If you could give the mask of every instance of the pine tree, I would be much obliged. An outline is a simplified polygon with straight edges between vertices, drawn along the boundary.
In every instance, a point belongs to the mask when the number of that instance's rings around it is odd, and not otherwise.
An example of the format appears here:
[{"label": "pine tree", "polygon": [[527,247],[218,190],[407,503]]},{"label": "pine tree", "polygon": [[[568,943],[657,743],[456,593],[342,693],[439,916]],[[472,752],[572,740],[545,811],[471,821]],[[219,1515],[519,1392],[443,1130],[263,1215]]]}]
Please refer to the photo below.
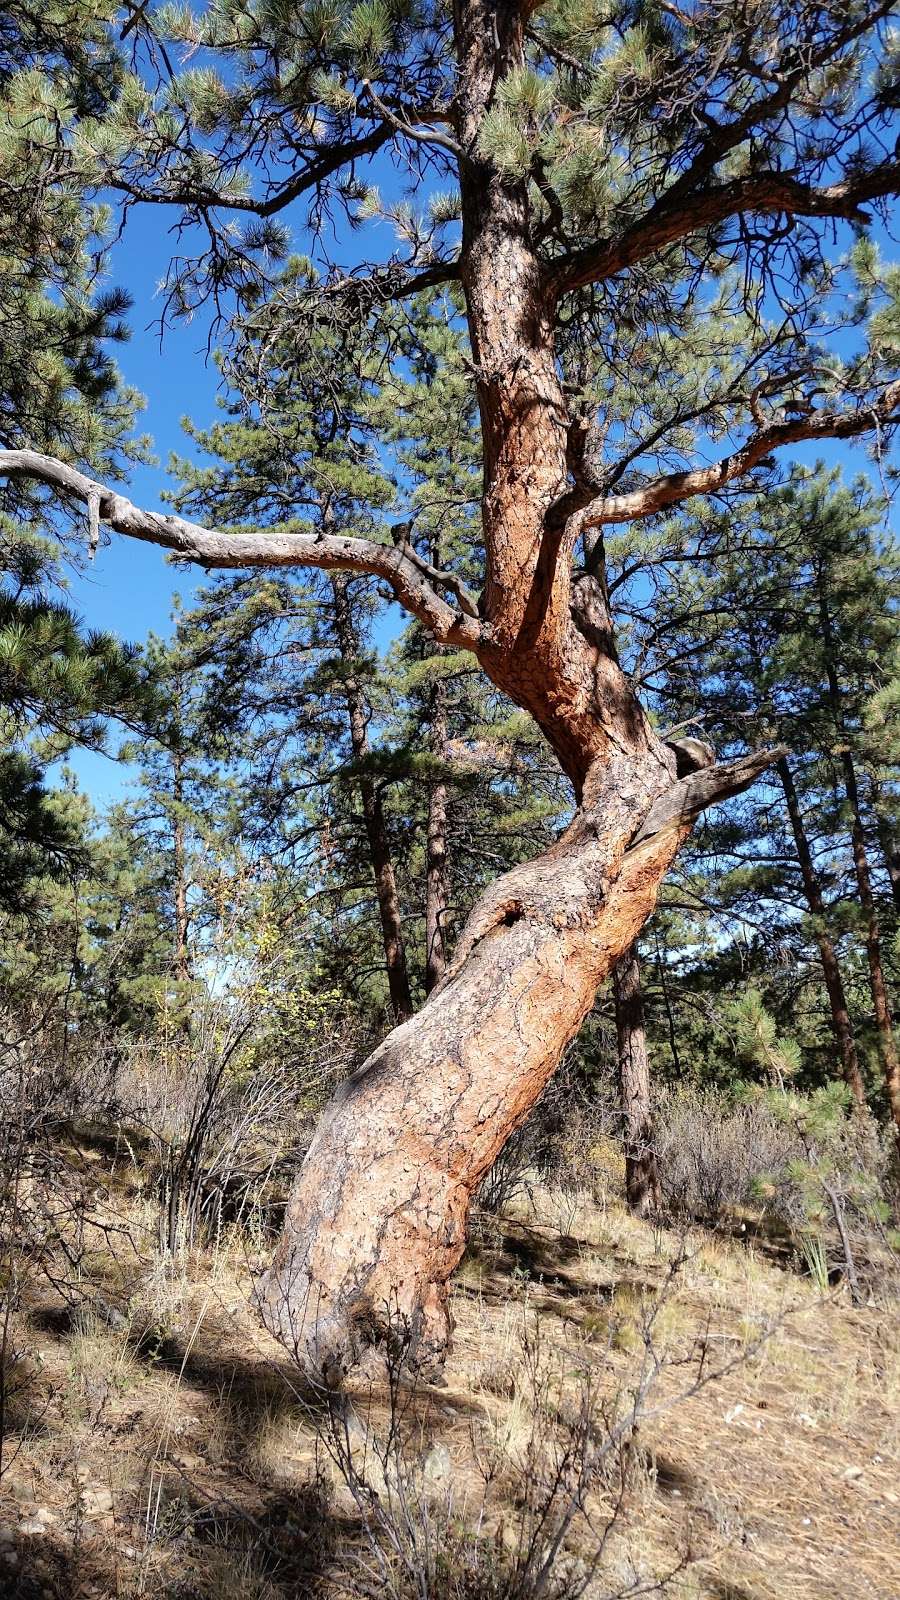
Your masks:
[{"label": "pine tree", "polygon": [[[399,308],[421,290],[442,289],[443,316],[465,326],[481,429],[480,521],[471,561],[482,589],[372,530],[214,532],[147,513],[39,450],[3,451],[3,468],[94,504],[107,525],[203,562],[231,567],[288,564],[366,572],[385,584],[441,645],[473,653],[490,682],[538,723],[572,789],[576,813],[566,833],[535,861],[516,866],[483,895],[454,949],[454,975],[380,1051],[323,1122],[292,1201],[273,1271],[261,1292],[267,1318],[315,1375],[337,1381],[369,1340],[405,1322],[412,1361],[427,1367],[449,1338],[445,1283],[463,1249],[467,1197],[546,1083],[611,968],[637,937],[672,858],[705,805],[746,785],[772,758],[766,751],[725,767],[659,739],[616,652],[602,530],[645,521],[693,496],[718,496],[796,441],[891,432],[897,418],[895,283],[864,238],[850,261],[830,244],[835,223],[864,234],[874,208],[900,188],[892,131],[898,59],[884,9],[801,10],[770,0],[739,10],[704,3],[687,12],[636,2],[611,15],[558,4],[537,12],[478,0],[414,11],[368,1],[286,9],[233,0],[195,14],[181,6],[135,17],[132,31],[146,53],[180,43],[191,63],[162,82],[125,76],[111,104],[76,117],[64,141],[71,171],[148,203],[170,203],[210,241],[205,256],[173,266],[169,303],[176,309],[234,296],[241,326],[234,358],[251,377],[258,349],[282,337],[302,353],[326,325],[351,359],[362,326],[373,365],[389,368]],[[306,199],[319,257],[328,259],[327,219],[391,220],[399,242],[389,261],[341,262],[317,281],[281,273],[287,208],[297,218]],[[449,187],[420,204],[375,193],[381,154]],[[852,328],[846,342],[831,338],[835,321]]]},{"label": "pine tree", "polygon": [[[68,106],[94,116],[107,105],[119,75],[117,53],[108,36],[111,8],[104,5],[73,6],[65,0],[38,9],[12,1],[0,21],[0,205],[3,211],[3,242],[0,248],[0,298],[4,311],[0,348],[0,446],[14,449],[24,444],[108,473],[140,446],[129,442],[137,397],[122,384],[108,349],[126,336],[127,294],[96,287],[108,214],[88,200],[78,180],[61,183]],[[43,868],[62,876],[86,864],[79,822],[66,823],[66,807],[46,792],[42,768],[77,743],[101,747],[104,720],[112,715],[140,718],[143,696],[135,654],[108,635],[85,630],[67,603],[58,543],[67,528],[36,487],[19,480],[7,482],[0,495],[0,737],[5,747],[0,757],[0,905],[22,905],[28,881]]]},{"label": "pine tree", "polygon": [[650,1077],[639,952],[633,947],[620,959],[612,971],[618,1056],[620,1100],[624,1125],[625,1180],[626,1199],[629,1206],[638,1216],[660,1210],[661,1194],[651,1102]]},{"label": "pine tree", "polygon": [[[890,1100],[892,1042],[867,833],[877,817],[864,818],[857,767],[867,770],[869,792],[891,793],[891,774],[868,732],[868,708],[880,695],[895,628],[897,573],[893,554],[880,546],[878,531],[880,507],[862,482],[844,489],[834,475],[798,473],[766,502],[752,500],[727,520],[707,518],[681,535],[700,554],[692,570],[668,586],[662,627],[641,619],[654,656],[653,665],[684,712],[699,711],[718,743],[744,749],[761,732],[787,741],[797,754],[775,762],[791,830],[781,847],[768,802],[736,841],[745,861],[757,859],[756,869],[731,878],[734,889],[782,893],[789,909],[793,894],[777,863],[780,848],[793,855],[809,918],[807,926],[818,948],[842,1070],[857,1104],[864,1103],[858,1056],[839,944],[848,947],[848,909],[856,899],[864,937],[882,1069]],[[791,923],[781,921],[779,937],[792,938]],[[719,554],[723,538],[730,549],[726,560]]]}]

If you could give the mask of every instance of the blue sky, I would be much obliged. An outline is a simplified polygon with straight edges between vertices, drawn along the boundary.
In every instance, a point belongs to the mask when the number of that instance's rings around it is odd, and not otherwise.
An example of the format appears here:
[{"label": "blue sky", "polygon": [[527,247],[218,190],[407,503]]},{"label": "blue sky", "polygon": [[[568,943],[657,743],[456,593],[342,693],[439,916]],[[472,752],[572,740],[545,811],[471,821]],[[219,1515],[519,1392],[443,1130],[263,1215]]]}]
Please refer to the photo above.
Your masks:
[{"label": "blue sky", "polygon": [[[129,319],[133,332],[129,343],[117,349],[117,361],[127,381],[143,394],[147,403],[138,428],[151,434],[158,465],[135,467],[123,489],[136,503],[156,508],[169,481],[166,467],[171,451],[191,454],[180,424],[186,414],[202,426],[213,420],[219,373],[206,355],[209,321],[206,313],[167,329],[161,344],[158,326],[162,305],[158,290],[174,247],[168,229],[176,211],[146,205],[132,210],[123,237],[113,251],[109,282],[126,287],[135,302]],[[173,567],[158,548],[115,536],[101,546],[92,567],[71,577],[71,600],[88,625],[109,630],[125,640],[141,641],[152,631],[161,636],[169,633],[172,599],[176,592],[188,598],[201,575]],[[74,752],[69,764],[98,809],[121,797],[130,779],[130,769],[108,757],[85,751]]]}]

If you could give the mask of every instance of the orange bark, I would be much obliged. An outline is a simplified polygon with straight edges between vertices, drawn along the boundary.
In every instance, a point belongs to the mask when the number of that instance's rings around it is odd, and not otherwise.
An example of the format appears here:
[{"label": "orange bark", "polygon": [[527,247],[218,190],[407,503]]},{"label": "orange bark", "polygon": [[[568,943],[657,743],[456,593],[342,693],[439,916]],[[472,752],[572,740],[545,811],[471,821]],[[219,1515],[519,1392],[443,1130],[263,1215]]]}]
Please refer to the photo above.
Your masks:
[{"label": "orange bark", "polygon": [[[425,1370],[441,1359],[448,1341],[447,1283],[464,1249],[466,1216],[472,1195],[511,1132],[525,1119],[594,1000],[598,986],[633,940],[656,900],[659,884],[690,824],[674,825],[627,852],[628,835],[621,827],[611,834],[593,813],[583,811],[558,843],[529,866],[516,868],[493,886],[471,918],[463,955],[417,1016],[395,1030],[337,1094],[319,1126],[290,1203],[276,1260],[257,1291],[265,1319],[311,1378],[332,1385],[371,1348],[392,1336],[404,1339],[406,1359]],[[646,796],[660,783],[660,768],[623,763],[622,782]]]}]

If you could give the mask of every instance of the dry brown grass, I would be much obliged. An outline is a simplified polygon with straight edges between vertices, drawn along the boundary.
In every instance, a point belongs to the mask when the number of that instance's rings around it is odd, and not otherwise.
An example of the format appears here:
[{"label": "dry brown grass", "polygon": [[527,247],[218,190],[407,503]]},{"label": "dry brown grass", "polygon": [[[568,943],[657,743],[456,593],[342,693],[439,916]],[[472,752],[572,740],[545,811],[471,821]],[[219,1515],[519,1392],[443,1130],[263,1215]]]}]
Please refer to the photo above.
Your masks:
[{"label": "dry brown grass", "polygon": [[[680,1600],[894,1600],[900,1591],[900,1331],[893,1302],[853,1309],[840,1288],[823,1299],[807,1281],[768,1261],[758,1248],[695,1229],[682,1236],[638,1223],[608,1197],[600,1210],[586,1192],[557,1195],[530,1185],[528,1200],[484,1224],[454,1288],[455,1344],[443,1387],[406,1394],[402,1433],[411,1502],[474,1575],[468,1588],[433,1590],[434,1598],[502,1596],[484,1562],[508,1569],[526,1518],[537,1441],[548,1457],[571,1422],[588,1375],[598,1414],[630,1391],[645,1353],[648,1316],[662,1366],[636,1431],[592,1479],[584,1518],[572,1526],[560,1557],[560,1582],[575,1585],[597,1532],[613,1521],[591,1595],[616,1595],[666,1574],[688,1548],[692,1558],[667,1591]],[[250,1275],[242,1236],[224,1237],[214,1252],[198,1250],[174,1266],[151,1255],[138,1200],[116,1199],[122,1218],[131,1217],[142,1260],[94,1262],[108,1303],[115,1293],[122,1321],[97,1314],[88,1281],[68,1300],[49,1280],[36,1281],[18,1318],[15,1349],[29,1352],[25,1415],[15,1414],[16,1450],[0,1483],[0,1592],[5,1600],[194,1600],[279,1600],[366,1594],[374,1558],[365,1540],[359,1486],[390,1498],[390,1459],[378,1454],[395,1418],[383,1384],[351,1392],[350,1474],[329,1442],[328,1423],[302,1400],[283,1352],[261,1332],[249,1308]],[[694,1391],[697,1372],[723,1367],[725,1376]],[[476,1561],[470,1537],[476,1526],[482,1542]]]}]

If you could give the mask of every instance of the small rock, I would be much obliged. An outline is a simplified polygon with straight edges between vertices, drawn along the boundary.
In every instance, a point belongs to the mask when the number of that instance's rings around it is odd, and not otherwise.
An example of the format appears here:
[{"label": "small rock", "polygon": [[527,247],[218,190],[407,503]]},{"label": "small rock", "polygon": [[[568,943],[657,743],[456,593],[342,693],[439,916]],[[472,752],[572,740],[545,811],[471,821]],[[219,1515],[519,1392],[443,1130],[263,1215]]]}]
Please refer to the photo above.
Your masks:
[{"label": "small rock", "polygon": [[423,1474],[426,1480],[432,1482],[441,1481],[450,1476],[452,1468],[451,1458],[447,1447],[442,1444],[434,1444],[428,1452],[423,1463]]},{"label": "small rock", "polygon": [[15,1543],[16,1534],[14,1529],[10,1524],[2,1523],[0,1526],[0,1545],[9,1545]]},{"label": "small rock", "polygon": [[83,1489],[79,1498],[83,1513],[89,1517],[107,1514],[113,1511],[113,1497],[111,1491],[102,1485]]},{"label": "small rock", "polygon": [[45,1522],[35,1516],[27,1518],[20,1523],[19,1528],[19,1533],[30,1537],[45,1536],[49,1528]]}]

